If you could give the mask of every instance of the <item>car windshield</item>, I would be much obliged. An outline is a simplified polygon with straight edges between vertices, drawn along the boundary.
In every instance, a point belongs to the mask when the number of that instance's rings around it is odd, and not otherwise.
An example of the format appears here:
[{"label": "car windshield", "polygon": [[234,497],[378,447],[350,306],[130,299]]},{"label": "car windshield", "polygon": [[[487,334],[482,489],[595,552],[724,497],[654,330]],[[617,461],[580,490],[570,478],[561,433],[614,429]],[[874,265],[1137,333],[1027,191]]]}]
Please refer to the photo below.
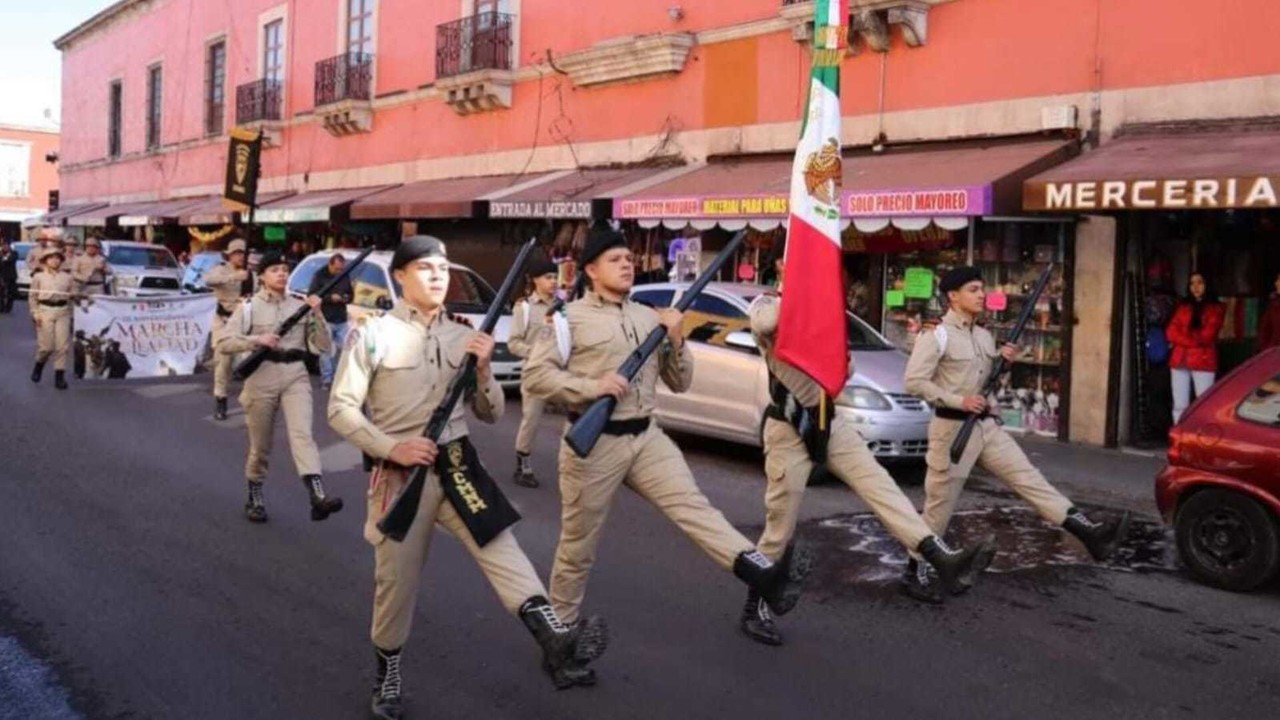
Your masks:
[{"label": "car windshield", "polygon": [[[881,351],[895,349],[893,345],[887,342],[866,323],[851,313],[846,313],[848,341],[849,349],[855,351]],[[749,304],[759,295],[743,295],[743,300]]]},{"label": "car windshield", "polygon": [[28,243],[20,243],[13,246],[13,248],[17,256],[18,260],[25,260],[29,252],[33,245]]},{"label": "car windshield", "polygon": [[178,264],[171,253],[165,247],[112,246],[107,254],[107,259],[112,265],[123,266],[136,266],[170,268],[177,268]]},{"label": "car windshield", "polygon": [[482,314],[486,312],[496,296],[496,291],[485,281],[473,272],[453,266],[450,273],[450,283],[448,293],[446,297],[446,305],[451,312],[459,313]]},{"label": "car windshield", "polygon": [[1248,395],[1244,399],[1237,408],[1238,415],[1243,419],[1251,422],[1274,427],[1280,427],[1280,374],[1265,381]]}]

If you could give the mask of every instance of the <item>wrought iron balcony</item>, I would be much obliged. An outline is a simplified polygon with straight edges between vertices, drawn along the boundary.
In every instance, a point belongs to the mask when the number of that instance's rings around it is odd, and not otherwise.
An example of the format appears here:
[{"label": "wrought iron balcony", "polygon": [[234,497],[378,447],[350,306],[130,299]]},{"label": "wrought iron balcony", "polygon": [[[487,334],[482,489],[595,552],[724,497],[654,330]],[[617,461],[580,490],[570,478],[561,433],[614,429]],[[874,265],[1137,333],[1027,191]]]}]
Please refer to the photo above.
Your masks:
[{"label": "wrought iron balcony", "polygon": [[484,69],[509,70],[512,66],[514,15],[489,11],[437,26],[436,79],[450,77]]},{"label": "wrought iron balcony", "polygon": [[242,125],[254,122],[282,120],[283,86],[281,80],[261,79],[236,87],[236,124]]},{"label": "wrought iron balcony", "polygon": [[346,100],[372,100],[372,84],[373,54],[352,52],[317,62],[315,72],[315,105],[320,106]]}]

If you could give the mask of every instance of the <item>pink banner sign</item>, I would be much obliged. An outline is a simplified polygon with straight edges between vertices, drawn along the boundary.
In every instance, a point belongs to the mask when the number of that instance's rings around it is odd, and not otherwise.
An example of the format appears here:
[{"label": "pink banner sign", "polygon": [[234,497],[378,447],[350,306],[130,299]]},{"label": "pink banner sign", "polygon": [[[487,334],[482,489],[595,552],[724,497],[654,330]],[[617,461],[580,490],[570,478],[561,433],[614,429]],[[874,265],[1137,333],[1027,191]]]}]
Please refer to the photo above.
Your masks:
[{"label": "pink banner sign", "polygon": [[953,216],[979,216],[989,214],[992,209],[991,186],[984,185],[952,188],[928,189],[914,189],[844,193],[842,201],[842,214],[846,217],[881,217],[924,216],[942,217]]}]

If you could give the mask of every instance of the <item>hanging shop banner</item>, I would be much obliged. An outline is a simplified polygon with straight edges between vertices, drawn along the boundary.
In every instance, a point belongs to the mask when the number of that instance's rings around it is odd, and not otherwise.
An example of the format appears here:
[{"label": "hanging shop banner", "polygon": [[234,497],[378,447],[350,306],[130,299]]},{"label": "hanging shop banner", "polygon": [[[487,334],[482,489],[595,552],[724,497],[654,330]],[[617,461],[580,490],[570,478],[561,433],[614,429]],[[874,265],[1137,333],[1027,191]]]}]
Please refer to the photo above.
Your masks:
[{"label": "hanging shop banner", "polygon": [[992,194],[990,185],[935,189],[914,189],[866,192],[845,192],[842,209],[844,217],[963,216],[977,216],[990,214],[992,210]]},{"label": "hanging shop banner", "polygon": [[194,374],[207,351],[216,301],[211,294],[198,295],[133,298],[94,296],[76,306],[74,321],[76,362],[84,362],[86,379],[151,378]]},{"label": "hanging shop banner", "polygon": [[1189,209],[1242,208],[1279,208],[1280,176],[1249,177],[1097,180],[1056,182],[1029,182],[1024,185],[1023,207],[1027,210],[1047,211],[1062,210]]},{"label": "hanging shop banner", "polygon": [[227,208],[241,212],[247,212],[256,205],[257,188],[260,169],[261,133],[233,127],[230,135],[223,203]]},{"label": "hanging shop banner", "polygon": [[633,199],[618,199],[614,201],[614,217],[620,219],[654,219],[677,218],[708,219],[713,218],[766,217],[787,217],[789,212],[789,198],[785,195],[758,195]]},{"label": "hanging shop banner", "polygon": [[510,201],[489,201],[489,214],[491,218],[530,219],[588,219],[592,217],[592,201],[536,201],[532,202]]},{"label": "hanging shop banner", "polygon": [[[871,191],[846,191],[841,195],[840,208],[842,217],[933,217],[979,216],[991,214],[993,206],[991,185],[942,188]],[[697,219],[787,217],[789,212],[788,196],[768,194],[753,194],[737,196],[720,196],[618,199],[614,200],[614,217],[620,219],[651,219],[682,218]]]}]

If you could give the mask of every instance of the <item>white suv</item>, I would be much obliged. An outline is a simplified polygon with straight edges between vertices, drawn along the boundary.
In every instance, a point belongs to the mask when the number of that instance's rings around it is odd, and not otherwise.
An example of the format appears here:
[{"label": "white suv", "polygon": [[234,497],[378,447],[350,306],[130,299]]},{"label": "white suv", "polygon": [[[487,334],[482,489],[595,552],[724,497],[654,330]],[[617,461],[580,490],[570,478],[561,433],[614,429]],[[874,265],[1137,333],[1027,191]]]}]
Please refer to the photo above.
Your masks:
[{"label": "white suv", "polygon": [[114,275],[112,282],[113,294],[126,297],[148,297],[181,294],[182,270],[172,253],[165,246],[130,241],[104,240],[103,251]]},{"label": "white suv", "polygon": [[[393,253],[389,251],[374,251],[352,273],[353,302],[348,306],[350,317],[355,318],[374,311],[389,309],[401,296],[401,289],[391,276],[390,267]],[[450,312],[464,316],[478,327],[497,292],[479,275],[465,266],[451,264],[450,285],[445,305]],[[507,343],[512,319],[509,305],[500,317],[494,331],[495,347],[492,362],[494,376],[505,389],[519,387],[522,359],[510,354]],[[339,251],[322,251],[308,256],[290,273],[288,292],[300,296],[307,294],[315,274],[326,265],[333,254],[340,251],[349,262],[359,255],[359,250],[344,249]]]}]

